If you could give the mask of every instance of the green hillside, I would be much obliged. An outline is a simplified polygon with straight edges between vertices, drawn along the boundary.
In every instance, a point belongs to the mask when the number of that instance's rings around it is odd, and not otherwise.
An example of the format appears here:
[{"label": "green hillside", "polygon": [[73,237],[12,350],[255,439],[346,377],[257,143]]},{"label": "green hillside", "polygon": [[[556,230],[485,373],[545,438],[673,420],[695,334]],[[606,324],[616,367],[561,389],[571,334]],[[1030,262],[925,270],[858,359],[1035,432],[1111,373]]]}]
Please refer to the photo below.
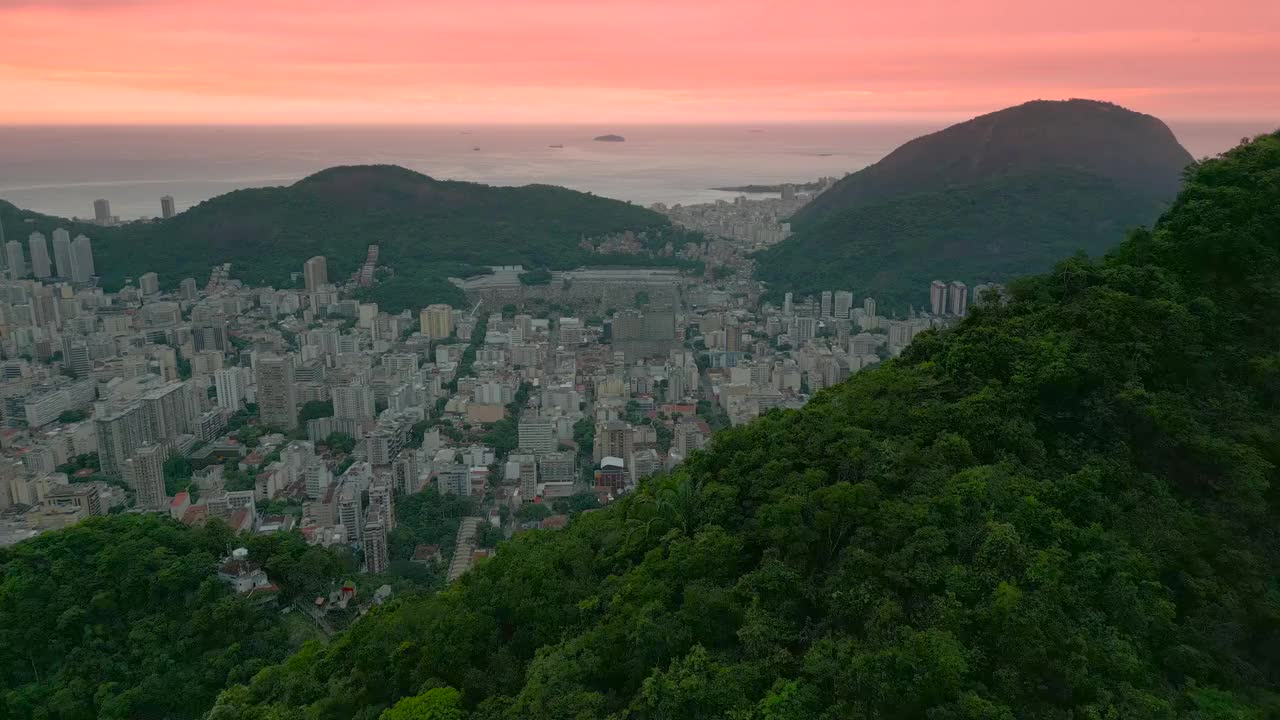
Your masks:
[{"label": "green hillside", "polygon": [[755,423],[723,432],[674,472],[606,510],[582,515],[567,530],[522,534],[444,593],[376,610],[328,647],[313,646],[222,695],[211,720],[372,720],[403,698],[419,696],[385,716],[548,719],[891,720],[1137,719],[1259,720],[1280,714],[1280,541],[1276,481],[1280,447],[1280,143],[1277,133],[1195,168],[1177,202],[1153,231],[1136,233],[1103,260],[1064,260],[1052,272],[1015,283],[1009,305],[979,309],[952,332],[922,335],[903,356],[823,392],[801,411],[775,411]]},{"label": "green hillside", "polygon": [[42,720],[137,720],[143,718],[193,719],[203,717],[223,686],[249,680],[265,665],[282,660],[298,645],[278,612],[233,595],[215,576],[216,562],[232,543],[248,543],[251,557],[260,562],[280,589],[282,603],[328,589],[327,579],[341,575],[342,563],[323,549],[307,547],[300,535],[274,535],[235,540],[220,521],[194,531],[161,515],[118,515],[97,518],[0,550],[0,718]]},{"label": "green hillside", "polygon": [[1194,160],[1160,119],[1105,102],[1076,99],[1065,101],[1034,101],[990,113],[908,142],[874,164],[842,179],[791,219],[797,227],[810,227],[846,211],[911,194],[944,190],[1001,177],[1059,169],[1073,170],[1108,180],[1127,190],[1168,200],[1178,191],[1182,170]]},{"label": "green hillside", "polygon": [[1045,270],[1053,260],[1083,251],[1093,256],[1105,252],[1123,237],[1128,229],[1153,223],[1168,203],[1117,186],[1114,182],[1078,171],[1062,170],[994,179],[939,191],[910,195],[844,212],[757,255],[757,275],[776,292],[790,291],[803,295],[847,287],[877,298],[883,308],[901,312],[913,303],[918,309],[927,302],[929,283],[935,279],[962,279],[971,284],[1008,279]]},{"label": "green hillside", "polygon": [[49,235],[55,227],[67,227],[73,234],[82,232],[93,240],[97,270],[108,288],[118,288],[128,276],[148,271],[158,272],[163,286],[173,287],[188,276],[204,281],[214,263],[233,262],[233,276],[251,283],[291,287],[290,273],[300,272],[303,261],[318,254],[328,257],[331,280],[345,279],[363,263],[368,244],[380,244],[380,262],[394,269],[395,277],[370,296],[396,311],[413,297],[415,307],[437,301],[461,303],[460,293],[444,279],[485,264],[521,264],[558,269],[585,263],[610,262],[610,258],[581,250],[578,246],[583,238],[597,239],[628,230],[643,235],[652,248],[683,237],[664,217],[636,205],[552,186],[498,187],[466,182],[442,181],[396,166],[353,166],[330,168],[289,186],[240,190],[210,199],[168,220],[103,228],[21,211],[0,201],[0,218],[10,235],[25,235],[36,229]]},{"label": "green hillside", "polygon": [[1175,195],[1183,170],[1193,159],[1160,120],[1107,103],[1073,99],[1061,102],[1036,101],[991,113],[908,142],[878,162],[843,179],[791,218],[797,233],[758,256],[758,278],[769,282],[772,294],[844,289],[878,298],[882,306],[897,313],[928,302],[928,283],[934,279],[1003,282],[1017,276],[1047,270],[1056,260],[1082,250],[1094,255],[1120,242],[1129,228],[1154,222]]}]

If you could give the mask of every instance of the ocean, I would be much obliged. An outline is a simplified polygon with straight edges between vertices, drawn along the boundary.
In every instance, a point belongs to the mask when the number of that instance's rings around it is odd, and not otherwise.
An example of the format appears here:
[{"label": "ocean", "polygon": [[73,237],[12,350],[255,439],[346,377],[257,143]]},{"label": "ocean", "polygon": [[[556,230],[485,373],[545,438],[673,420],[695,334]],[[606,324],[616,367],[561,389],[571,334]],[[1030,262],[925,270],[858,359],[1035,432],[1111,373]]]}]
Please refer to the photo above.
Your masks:
[{"label": "ocean", "polygon": [[[247,127],[243,126],[172,127],[0,126],[0,198],[27,209],[65,217],[92,217],[95,198],[110,200],[112,213],[126,220],[160,215],[160,196],[173,195],[179,211],[212,197],[240,188],[287,185],[309,174],[334,165],[379,163],[398,164],[438,178],[474,181],[503,185],[552,184],[642,204],[707,202],[734,196],[714,187],[806,181],[849,173],[872,163],[909,139],[942,128],[942,124],[850,125],[586,126]],[[1181,142],[1198,158],[1232,147],[1240,138],[1273,129],[1261,126],[1199,123],[1170,125]],[[623,135],[625,143],[595,142],[592,137],[608,133]]]}]

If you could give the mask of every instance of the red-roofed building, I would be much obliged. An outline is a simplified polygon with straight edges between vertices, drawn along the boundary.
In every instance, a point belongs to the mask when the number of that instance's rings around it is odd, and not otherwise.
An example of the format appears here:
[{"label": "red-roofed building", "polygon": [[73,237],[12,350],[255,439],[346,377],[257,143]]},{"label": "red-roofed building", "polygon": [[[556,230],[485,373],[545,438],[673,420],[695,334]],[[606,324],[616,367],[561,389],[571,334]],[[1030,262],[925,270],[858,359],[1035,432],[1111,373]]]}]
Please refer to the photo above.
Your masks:
[{"label": "red-roofed building", "polygon": [[540,524],[540,529],[562,529],[568,526],[569,520],[569,516],[564,514],[553,515],[543,519]]},{"label": "red-roofed building", "polygon": [[182,523],[188,526],[198,526],[202,525],[207,521],[208,513],[208,505],[196,505],[188,507],[181,519]]},{"label": "red-roofed building", "polygon": [[181,491],[174,496],[170,501],[169,506],[169,512],[172,518],[176,520],[182,520],[191,505],[189,492]]},{"label": "red-roofed building", "polygon": [[242,507],[233,512],[227,521],[234,533],[249,532],[253,530],[255,517],[248,507]]}]

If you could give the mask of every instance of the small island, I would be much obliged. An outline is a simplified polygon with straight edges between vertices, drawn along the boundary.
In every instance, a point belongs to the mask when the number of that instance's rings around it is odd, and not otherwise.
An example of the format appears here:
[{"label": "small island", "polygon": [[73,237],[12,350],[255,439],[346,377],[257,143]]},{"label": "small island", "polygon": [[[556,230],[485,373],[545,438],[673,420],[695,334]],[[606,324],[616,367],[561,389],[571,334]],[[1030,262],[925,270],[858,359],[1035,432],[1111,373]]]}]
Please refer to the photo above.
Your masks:
[{"label": "small island", "polygon": [[625,142],[625,138],[622,136],[614,134],[607,134],[593,138],[594,141],[603,142]]}]

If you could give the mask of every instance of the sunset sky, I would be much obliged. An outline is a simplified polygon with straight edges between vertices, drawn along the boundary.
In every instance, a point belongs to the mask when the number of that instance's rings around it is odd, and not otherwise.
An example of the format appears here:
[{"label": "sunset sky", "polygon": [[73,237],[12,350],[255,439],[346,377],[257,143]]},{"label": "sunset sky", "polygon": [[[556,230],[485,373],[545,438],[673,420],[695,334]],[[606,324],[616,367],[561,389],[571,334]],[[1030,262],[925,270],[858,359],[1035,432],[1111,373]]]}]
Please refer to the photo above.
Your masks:
[{"label": "sunset sky", "polygon": [[315,0],[0,0],[0,123],[179,123],[738,122],[856,122],[918,117],[955,120],[1033,98],[1087,97],[1112,101],[1169,119],[1280,119],[1280,3],[1273,0],[1078,0],[1061,4],[1032,0],[939,1],[893,0],[713,0],[369,0],[358,2]]}]

